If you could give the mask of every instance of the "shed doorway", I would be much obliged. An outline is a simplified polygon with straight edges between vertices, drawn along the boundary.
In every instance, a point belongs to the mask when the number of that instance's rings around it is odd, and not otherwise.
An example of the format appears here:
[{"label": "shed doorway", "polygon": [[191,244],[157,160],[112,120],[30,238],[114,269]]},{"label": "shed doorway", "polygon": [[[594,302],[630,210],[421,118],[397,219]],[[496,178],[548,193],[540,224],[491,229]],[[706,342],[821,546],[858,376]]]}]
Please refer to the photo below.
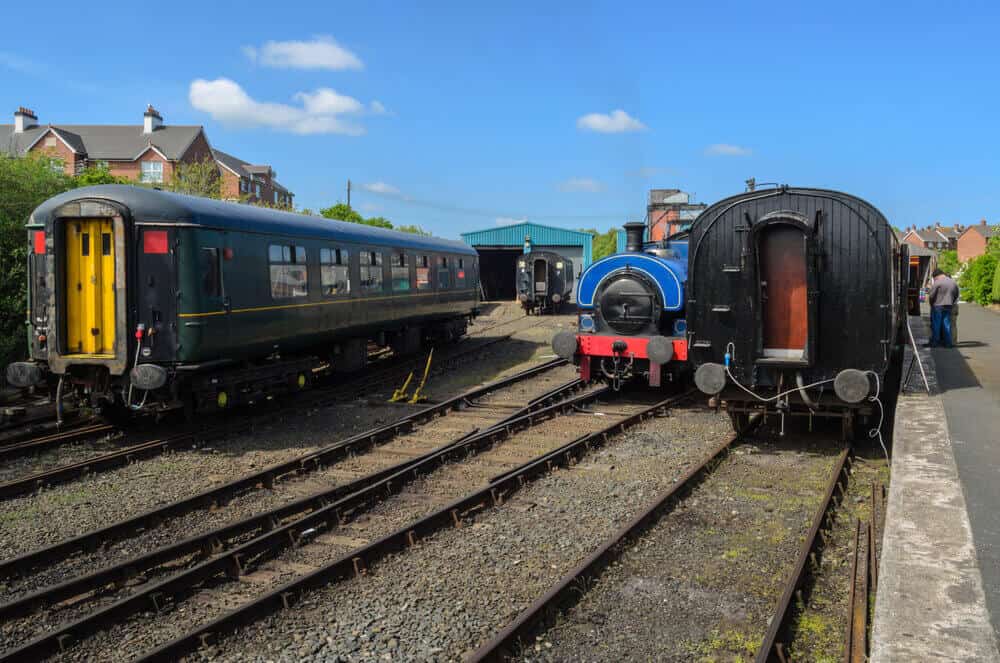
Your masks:
[{"label": "shed doorway", "polygon": [[808,335],[808,304],[807,300],[806,239],[805,233],[797,227],[779,222],[760,232],[758,243],[758,256],[762,318],[762,349],[764,357],[777,360],[801,360],[805,358]]},{"label": "shed doorway", "polygon": [[480,279],[484,292],[485,299],[489,301],[513,301],[517,298],[516,282],[516,259],[523,254],[523,249],[519,247],[501,248],[487,248],[477,246],[480,264]]}]

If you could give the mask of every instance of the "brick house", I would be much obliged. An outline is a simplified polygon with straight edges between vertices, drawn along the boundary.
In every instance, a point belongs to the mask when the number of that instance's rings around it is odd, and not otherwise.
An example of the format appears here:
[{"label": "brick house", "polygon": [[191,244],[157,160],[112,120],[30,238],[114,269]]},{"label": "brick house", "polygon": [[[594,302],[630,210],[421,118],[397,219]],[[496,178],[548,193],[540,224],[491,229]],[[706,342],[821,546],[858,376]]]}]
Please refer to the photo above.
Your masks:
[{"label": "brick house", "polygon": [[953,240],[950,235],[954,232],[947,234],[938,222],[935,226],[929,226],[920,230],[915,226],[909,227],[903,236],[902,241],[912,245],[936,251],[955,248],[957,237]]},{"label": "brick house", "polygon": [[[213,149],[202,126],[194,125],[167,125],[158,111],[149,105],[144,113],[142,125],[40,125],[34,111],[21,107],[14,114],[14,125],[0,125],[0,153],[22,156],[29,154],[44,154],[59,160],[67,175],[76,175],[89,166],[104,163],[113,175],[147,183],[169,182],[178,164],[214,160],[219,167],[223,198],[239,199],[244,198],[249,202],[263,201],[290,206],[293,194],[276,182],[271,166],[254,166]],[[246,192],[228,195],[230,181],[235,181],[235,191],[240,192],[240,181],[232,178],[247,177]]]},{"label": "brick house", "polygon": [[979,224],[970,225],[961,235],[958,239],[957,246],[957,254],[959,261],[964,262],[982,255],[986,252],[987,243],[990,238],[998,234],[998,228],[987,224],[986,220],[982,219]]},{"label": "brick house", "polygon": [[269,165],[253,165],[215,148],[214,155],[220,169],[221,179],[221,194],[223,199],[232,200],[246,199],[250,202],[261,202],[282,207],[292,207],[293,194],[277,182],[274,170]]}]

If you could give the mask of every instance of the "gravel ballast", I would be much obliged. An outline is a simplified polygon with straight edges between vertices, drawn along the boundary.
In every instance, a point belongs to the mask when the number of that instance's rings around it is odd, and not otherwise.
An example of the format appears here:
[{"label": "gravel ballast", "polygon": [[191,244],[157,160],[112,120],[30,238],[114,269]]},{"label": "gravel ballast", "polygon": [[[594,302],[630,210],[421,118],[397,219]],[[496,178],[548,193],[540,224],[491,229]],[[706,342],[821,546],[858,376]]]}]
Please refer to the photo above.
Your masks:
[{"label": "gravel ballast", "polygon": [[238,660],[450,660],[463,656],[498,630],[656,494],[730,434],[728,422],[705,412],[677,412],[675,416],[651,420],[621,435],[568,470],[558,471],[526,487],[506,504],[481,514],[471,526],[439,532],[405,554],[392,556],[374,566],[367,578],[348,581],[307,595],[299,607],[270,617],[198,656]]}]

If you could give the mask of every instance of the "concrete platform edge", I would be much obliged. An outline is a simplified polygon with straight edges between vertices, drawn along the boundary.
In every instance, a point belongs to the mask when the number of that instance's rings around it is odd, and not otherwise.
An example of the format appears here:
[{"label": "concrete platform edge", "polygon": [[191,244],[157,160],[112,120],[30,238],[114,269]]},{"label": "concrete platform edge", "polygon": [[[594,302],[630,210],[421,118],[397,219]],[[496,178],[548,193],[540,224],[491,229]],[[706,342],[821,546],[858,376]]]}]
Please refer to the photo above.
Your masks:
[{"label": "concrete platform edge", "polygon": [[[931,353],[921,346],[919,350],[932,390],[927,396],[916,367],[909,383],[900,394],[895,416],[892,469],[872,633],[871,662],[890,663],[917,661],[1000,661],[995,633],[991,627],[969,519]],[[919,347],[927,339],[925,323],[915,316],[910,322]],[[907,348],[903,368],[908,368],[912,354]]]}]

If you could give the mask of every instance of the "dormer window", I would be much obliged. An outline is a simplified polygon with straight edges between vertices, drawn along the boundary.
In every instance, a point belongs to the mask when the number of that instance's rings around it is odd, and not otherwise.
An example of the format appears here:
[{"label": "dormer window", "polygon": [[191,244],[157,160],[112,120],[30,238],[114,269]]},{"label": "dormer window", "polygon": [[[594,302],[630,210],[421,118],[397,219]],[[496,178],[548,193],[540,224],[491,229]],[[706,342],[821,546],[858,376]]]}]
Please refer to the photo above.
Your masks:
[{"label": "dormer window", "polygon": [[147,161],[145,162],[141,162],[141,182],[148,183],[163,183],[163,163],[158,161]]}]

